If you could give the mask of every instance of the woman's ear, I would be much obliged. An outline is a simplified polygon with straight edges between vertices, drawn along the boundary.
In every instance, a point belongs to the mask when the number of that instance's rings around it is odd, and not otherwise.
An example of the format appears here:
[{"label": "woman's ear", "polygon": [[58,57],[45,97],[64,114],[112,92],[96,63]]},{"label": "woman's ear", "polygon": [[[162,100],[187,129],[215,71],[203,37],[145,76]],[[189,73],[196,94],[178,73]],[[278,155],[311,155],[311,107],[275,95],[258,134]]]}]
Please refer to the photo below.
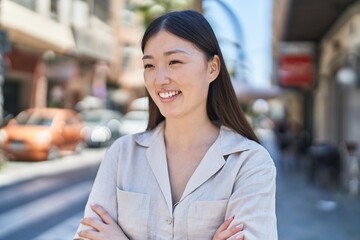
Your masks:
[{"label": "woman's ear", "polygon": [[209,77],[210,82],[214,81],[218,76],[220,71],[221,64],[218,55],[214,55],[213,59],[209,61],[208,65]]}]

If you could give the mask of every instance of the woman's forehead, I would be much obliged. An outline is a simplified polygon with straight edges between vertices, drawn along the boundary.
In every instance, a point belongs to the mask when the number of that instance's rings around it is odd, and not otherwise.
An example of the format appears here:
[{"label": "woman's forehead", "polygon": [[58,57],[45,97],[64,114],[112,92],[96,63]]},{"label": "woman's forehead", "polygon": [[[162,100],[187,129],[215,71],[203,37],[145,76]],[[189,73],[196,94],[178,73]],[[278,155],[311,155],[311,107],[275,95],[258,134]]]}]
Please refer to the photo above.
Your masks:
[{"label": "woman's forehead", "polygon": [[162,53],[168,55],[170,55],[166,53],[170,53],[193,54],[199,52],[198,48],[191,42],[164,30],[162,30],[150,37],[145,46],[144,51],[144,55],[159,53]]}]

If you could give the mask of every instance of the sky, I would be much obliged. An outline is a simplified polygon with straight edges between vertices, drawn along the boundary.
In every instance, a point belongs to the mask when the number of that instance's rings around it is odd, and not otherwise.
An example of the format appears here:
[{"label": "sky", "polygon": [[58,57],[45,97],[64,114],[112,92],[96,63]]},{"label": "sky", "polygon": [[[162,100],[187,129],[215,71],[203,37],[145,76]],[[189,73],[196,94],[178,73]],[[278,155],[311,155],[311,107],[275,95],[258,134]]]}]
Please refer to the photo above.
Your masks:
[{"label": "sky", "polygon": [[[254,87],[265,87],[270,86],[271,81],[272,61],[271,49],[272,45],[272,0],[203,0],[204,14],[212,26],[218,38],[226,62],[230,72],[233,66],[241,66],[240,70],[237,78],[241,78],[243,82]],[[243,60],[243,65],[238,60],[239,58]]]}]

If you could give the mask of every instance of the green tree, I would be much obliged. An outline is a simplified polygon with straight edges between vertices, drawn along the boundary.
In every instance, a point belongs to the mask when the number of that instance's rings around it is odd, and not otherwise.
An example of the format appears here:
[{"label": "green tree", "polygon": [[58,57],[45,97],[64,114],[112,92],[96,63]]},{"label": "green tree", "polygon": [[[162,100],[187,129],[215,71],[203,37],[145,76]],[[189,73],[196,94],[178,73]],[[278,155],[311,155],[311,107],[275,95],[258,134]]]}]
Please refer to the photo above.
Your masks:
[{"label": "green tree", "polygon": [[183,10],[189,8],[193,2],[193,0],[146,0],[139,4],[133,4],[133,10],[139,12],[143,17],[143,23],[145,27],[147,27],[153,19],[167,12],[178,10]]}]

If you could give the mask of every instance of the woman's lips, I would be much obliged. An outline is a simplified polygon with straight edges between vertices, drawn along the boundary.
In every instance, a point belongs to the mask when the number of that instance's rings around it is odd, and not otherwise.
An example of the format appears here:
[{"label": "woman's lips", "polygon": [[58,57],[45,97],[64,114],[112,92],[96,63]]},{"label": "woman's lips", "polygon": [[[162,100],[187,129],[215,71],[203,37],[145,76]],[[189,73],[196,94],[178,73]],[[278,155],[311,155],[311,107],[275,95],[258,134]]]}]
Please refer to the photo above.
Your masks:
[{"label": "woman's lips", "polygon": [[182,92],[180,91],[174,90],[172,91],[162,91],[158,93],[159,96],[162,101],[168,102],[174,100],[176,97],[177,96]]}]

